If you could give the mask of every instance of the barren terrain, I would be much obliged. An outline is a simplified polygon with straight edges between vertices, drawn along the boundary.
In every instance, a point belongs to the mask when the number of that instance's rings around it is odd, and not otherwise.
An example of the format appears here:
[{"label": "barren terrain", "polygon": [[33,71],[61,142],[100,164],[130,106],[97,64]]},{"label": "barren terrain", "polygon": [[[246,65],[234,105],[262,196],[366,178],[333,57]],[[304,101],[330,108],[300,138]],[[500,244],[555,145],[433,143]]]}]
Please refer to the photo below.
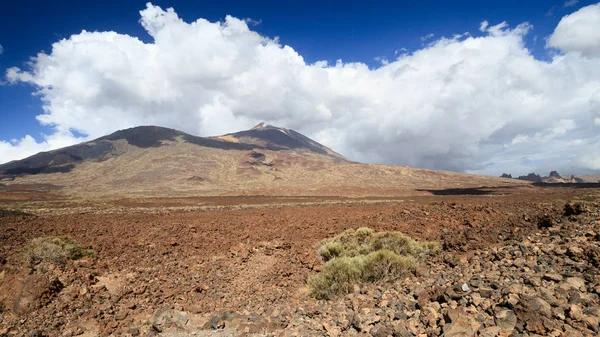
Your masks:
[{"label": "barren terrain", "polygon": [[[366,198],[314,197],[215,197],[72,199],[56,194],[36,192],[9,192],[0,194],[0,335],[16,336],[127,335],[288,335],[465,336],[469,335],[502,336],[596,336],[598,332],[600,281],[598,276],[600,245],[600,190],[568,187],[528,187],[457,189],[428,192],[421,196]],[[376,230],[399,230],[415,238],[438,241],[443,249],[417,269],[417,274],[395,282],[359,286],[354,293],[327,302],[309,298],[306,280],[322,266],[314,248],[321,241],[349,228],[370,227]],[[96,251],[98,256],[70,262],[63,268],[57,267],[30,269],[19,259],[19,253],[33,237],[67,235]],[[586,201],[586,211],[566,216],[564,204],[570,200]]]}]

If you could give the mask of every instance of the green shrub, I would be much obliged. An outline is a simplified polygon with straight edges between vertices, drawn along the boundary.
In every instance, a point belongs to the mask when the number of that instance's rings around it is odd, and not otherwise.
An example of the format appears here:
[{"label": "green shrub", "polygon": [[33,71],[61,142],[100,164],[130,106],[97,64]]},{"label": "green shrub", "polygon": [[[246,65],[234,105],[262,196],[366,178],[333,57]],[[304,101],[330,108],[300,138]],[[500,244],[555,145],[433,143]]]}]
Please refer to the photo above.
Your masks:
[{"label": "green shrub", "polygon": [[71,238],[67,236],[55,236],[51,237],[36,238],[30,241],[30,243],[26,245],[21,254],[22,258],[28,263],[33,266],[43,262],[59,265],[65,265],[68,260],[75,260],[90,256],[95,256],[96,252],[93,250],[84,248],[78,244]]},{"label": "green shrub", "polygon": [[320,273],[308,279],[308,283],[311,290],[310,295],[319,299],[328,299],[344,293],[350,293],[351,287],[362,279],[363,257],[343,257],[331,260],[326,263]]},{"label": "green shrub", "polygon": [[332,239],[322,242],[318,250],[318,252],[322,259],[326,262],[336,257],[352,257],[367,254],[370,250],[371,241],[374,231],[368,228],[360,228],[355,230],[351,229],[347,230],[341,234]]},{"label": "green shrub", "polygon": [[391,281],[407,275],[408,274],[414,272],[418,260],[412,256],[399,255],[391,250],[383,249],[371,253],[364,258],[363,271],[362,279],[367,282]]},{"label": "green shrub", "polygon": [[342,294],[350,292],[355,284],[361,282],[367,282],[392,281],[415,271],[417,263],[429,254],[439,249],[436,242],[419,242],[399,232],[376,232],[368,228],[360,228],[355,230],[351,229],[331,239],[323,241],[318,248],[318,252],[324,262],[321,272],[309,279],[310,295],[318,299],[329,299]]},{"label": "green shrub", "polygon": [[436,242],[419,242],[407,236],[400,232],[375,232],[371,229],[367,228],[359,228],[358,230],[350,229],[331,239],[323,241],[318,249],[318,253],[325,262],[337,257],[351,257],[368,254],[382,249],[386,249],[401,255],[424,256],[431,252],[439,250]]}]

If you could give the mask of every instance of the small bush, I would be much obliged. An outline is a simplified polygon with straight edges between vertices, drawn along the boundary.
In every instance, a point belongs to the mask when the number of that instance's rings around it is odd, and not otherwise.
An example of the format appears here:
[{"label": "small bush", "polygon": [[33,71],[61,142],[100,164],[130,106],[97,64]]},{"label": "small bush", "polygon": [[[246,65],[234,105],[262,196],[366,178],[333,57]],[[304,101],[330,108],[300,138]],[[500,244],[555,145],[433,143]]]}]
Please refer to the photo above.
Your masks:
[{"label": "small bush", "polygon": [[368,228],[360,228],[356,230],[350,229],[332,239],[322,242],[318,250],[318,252],[322,259],[326,262],[336,257],[351,257],[368,254],[371,249],[371,241],[374,231]]},{"label": "small bush", "polygon": [[366,282],[392,281],[413,272],[418,262],[430,253],[439,250],[437,243],[433,242],[419,242],[399,232],[376,232],[368,228],[360,228],[356,230],[350,229],[331,239],[323,241],[317,251],[325,263],[320,273],[308,279],[310,290],[310,295],[318,299],[329,299],[342,294],[350,292],[355,283]]},{"label": "small bush", "polygon": [[364,258],[363,273],[362,279],[367,282],[390,281],[394,280],[413,272],[416,267],[417,261],[416,257],[399,255],[392,251],[386,249],[382,249],[369,254]]},{"label": "small bush", "polygon": [[362,279],[363,257],[343,257],[328,261],[323,267],[322,271],[308,280],[309,287],[311,288],[311,296],[320,299],[328,299],[344,293],[350,293],[351,287]]},{"label": "small bush", "polygon": [[352,257],[362,255],[366,255],[382,249],[386,249],[400,255],[423,256],[439,249],[437,243],[433,242],[419,242],[407,236],[400,232],[375,232],[371,229],[367,228],[360,228],[355,230],[350,229],[331,239],[323,241],[318,249],[318,253],[325,262],[337,257]]},{"label": "small bush", "polygon": [[26,245],[21,254],[23,259],[32,266],[34,266],[43,262],[62,266],[65,265],[68,260],[75,260],[91,256],[95,256],[96,252],[93,250],[84,248],[78,244],[71,238],[67,236],[55,236],[53,237],[34,238],[30,243]]}]

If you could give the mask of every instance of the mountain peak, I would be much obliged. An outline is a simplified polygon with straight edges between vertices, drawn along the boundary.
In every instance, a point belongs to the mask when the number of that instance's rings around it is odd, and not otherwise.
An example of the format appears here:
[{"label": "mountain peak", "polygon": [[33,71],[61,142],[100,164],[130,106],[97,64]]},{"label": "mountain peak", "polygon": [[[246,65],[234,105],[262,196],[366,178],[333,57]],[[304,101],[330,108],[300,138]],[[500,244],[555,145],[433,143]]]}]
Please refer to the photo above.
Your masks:
[{"label": "mountain peak", "polygon": [[285,133],[288,129],[272,125],[268,124],[264,122],[261,122],[252,128],[246,131],[253,130],[270,130],[268,129],[274,130],[278,130]]},{"label": "mountain peak", "polygon": [[323,145],[291,129],[281,128],[262,122],[250,129],[215,137],[224,141],[231,142],[249,144],[262,148],[270,150],[282,150],[305,151],[312,152],[333,157],[340,160],[346,161],[346,158]]}]

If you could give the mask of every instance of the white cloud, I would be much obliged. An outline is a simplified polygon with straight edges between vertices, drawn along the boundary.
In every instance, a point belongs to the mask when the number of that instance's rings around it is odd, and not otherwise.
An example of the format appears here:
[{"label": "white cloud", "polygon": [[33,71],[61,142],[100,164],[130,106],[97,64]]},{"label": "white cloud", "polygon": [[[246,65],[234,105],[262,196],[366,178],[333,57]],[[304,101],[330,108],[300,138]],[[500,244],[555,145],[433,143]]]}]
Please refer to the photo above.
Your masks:
[{"label": "white cloud", "polygon": [[568,0],[563,3],[562,7],[557,5],[551,7],[546,14],[547,17],[551,17],[554,16],[555,12],[558,10],[564,10],[568,8],[572,7],[578,4],[579,2],[579,0]]},{"label": "white cloud", "polygon": [[481,22],[479,29],[481,32],[485,32],[486,31],[488,26],[489,26],[489,22],[488,21],[485,21]]},{"label": "white cloud", "polygon": [[4,51],[4,47],[3,49],[2,45],[0,45],[0,53],[1,55]]},{"label": "white cloud", "polygon": [[535,132],[531,137],[523,134],[519,134],[514,137],[510,143],[510,145],[514,145],[526,143],[532,143],[545,144],[554,139],[558,137],[561,137],[566,135],[568,131],[576,129],[576,124],[574,120],[570,119],[561,119],[555,122],[554,122],[552,126],[544,130]]},{"label": "white cloud", "polygon": [[382,65],[386,65],[389,64],[389,60],[386,57],[382,56],[378,56],[373,59],[378,62]]},{"label": "white cloud", "polygon": [[251,18],[247,18],[243,20],[248,24],[252,26],[257,26],[263,23],[261,19],[257,20]]},{"label": "white cloud", "polygon": [[579,0],[568,0],[564,2],[563,6],[566,7],[570,7],[574,6],[579,3]]},{"label": "white cloud", "polygon": [[[95,138],[125,127],[153,124],[175,128],[197,135],[215,135],[251,127],[261,121],[294,129],[320,141],[354,160],[498,174],[503,171],[518,174],[533,167],[521,167],[521,158],[531,158],[541,169],[550,164],[554,169],[593,170],[600,146],[600,136],[591,122],[600,112],[600,53],[588,48],[584,57],[579,53],[581,48],[559,47],[564,51],[547,62],[535,59],[524,44],[524,35],[532,28],[527,22],[512,28],[505,22],[490,26],[487,22],[481,23],[482,37],[462,34],[435,40],[413,53],[403,52],[374,69],[362,63],[326,62],[308,63],[291,47],[252,31],[244,20],[228,16],[222,23],[200,19],[192,23],[183,22],[174,11],[149,5],[141,14],[141,24],[153,38],[153,43],[145,43],[134,37],[113,32],[83,32],[54,43],[50,54],[39,53],[29,69],[10,68],[6,74],[11,83],[25,82],[35,86],[44,103],[45,112],[37,120],[56,129],[60,143],[49,136],[42,144],[26,138],[15,144],[0,142],[0,159],[7,160],[21,158],[27,154],[81,141],[67,132],[72,129]],[[591,26],[588,6],[568,17],[585,14],[584,27]],[[578,31],[577,22],[568,23],[569,29]]]},{"label": "white cloud", "polygon": [[321,119],[326,121],[331,120],[333,115],[332,114],[331,110],[323,103],[321,103],[316,106],[316,110],[318,114],[318,115]]},{"label": "white cloud", "polygon": [[596,117],[594,120],[594,124],[597,126],[600,126],[600,117]]},{"label": "white cloud", "polygon": [[426,35],[421,37],[420,39],[422,43],[424,43],[429,40],[433,38],[435,35],[432,33],[430,33]]},{"label": "white cloud", "polygon": [[512,138],[511,145],[514,145],[528,142],[529,140],[529,136],[521,134],[517,134],[513,139]]},{"label": "white cloud", "polygon": [[600,54],[600,3],[588,6],[562,18],[552,35],[548,39],[547,46],[557,48],[565,52],[577,52],[588,57],[598,57]]}]

